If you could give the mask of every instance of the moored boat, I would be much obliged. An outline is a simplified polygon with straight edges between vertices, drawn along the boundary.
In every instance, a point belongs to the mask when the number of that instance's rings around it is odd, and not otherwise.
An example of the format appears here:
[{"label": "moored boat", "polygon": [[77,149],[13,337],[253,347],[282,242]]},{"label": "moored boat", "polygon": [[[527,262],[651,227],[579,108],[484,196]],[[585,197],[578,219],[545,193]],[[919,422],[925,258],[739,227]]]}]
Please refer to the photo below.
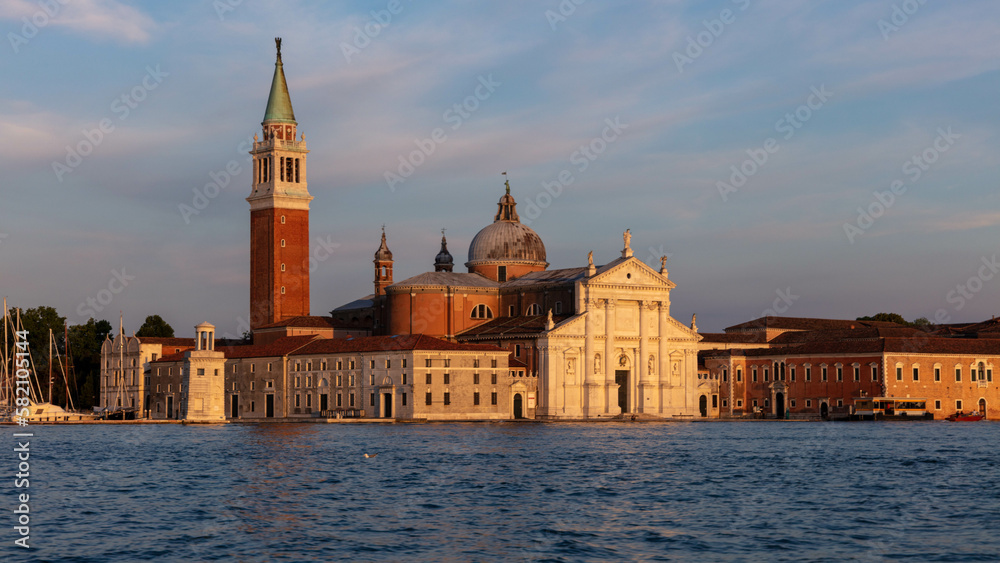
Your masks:
[{"label": "moored boat", "polygon": [[979,421],[984,419],[986,417],[978,412],[964,413],[960,411],[945,418],[945,420],[952,421],[968,422],[969,421]]}]

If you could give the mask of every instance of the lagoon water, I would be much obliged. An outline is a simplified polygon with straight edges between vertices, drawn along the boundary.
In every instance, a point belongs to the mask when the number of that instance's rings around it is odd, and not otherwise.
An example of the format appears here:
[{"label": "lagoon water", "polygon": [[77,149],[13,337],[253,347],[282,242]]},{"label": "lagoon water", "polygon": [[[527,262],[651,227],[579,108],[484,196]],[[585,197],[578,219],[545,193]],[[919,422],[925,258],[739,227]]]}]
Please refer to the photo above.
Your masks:
[{"label": "lagoon water", "polygon": [[[651,561],[672,560],[705,561],[997,561],[1000,557],[1000,425],[993,423],[875,423],[719,422],[712,423],[480,424],[278,424],[206,426],[153,425],[36,426],[31,444],[31,550],[15,548],[9,526],[1,552],[5,561]],[[15,490],[11,476],[2,497],[12,517]],[[7,448],[9,469],[17,462]]]}]

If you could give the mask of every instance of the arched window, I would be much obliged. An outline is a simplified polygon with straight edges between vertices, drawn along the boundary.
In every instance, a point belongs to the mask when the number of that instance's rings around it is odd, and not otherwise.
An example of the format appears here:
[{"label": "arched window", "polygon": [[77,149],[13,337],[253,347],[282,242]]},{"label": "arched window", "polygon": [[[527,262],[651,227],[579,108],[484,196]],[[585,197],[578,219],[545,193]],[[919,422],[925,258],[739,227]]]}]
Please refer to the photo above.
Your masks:
[{"label": "arched window", "polygon": [[492,311],[489,307],[484,304],[480,304],[473,307],[471,315],[471,319],[492,319],[493,315]]},{"label": "arched window", "polygon": [[536,303],[529,305],[526,314],[528,316],[534,316],[541,315],[541,307]]}]

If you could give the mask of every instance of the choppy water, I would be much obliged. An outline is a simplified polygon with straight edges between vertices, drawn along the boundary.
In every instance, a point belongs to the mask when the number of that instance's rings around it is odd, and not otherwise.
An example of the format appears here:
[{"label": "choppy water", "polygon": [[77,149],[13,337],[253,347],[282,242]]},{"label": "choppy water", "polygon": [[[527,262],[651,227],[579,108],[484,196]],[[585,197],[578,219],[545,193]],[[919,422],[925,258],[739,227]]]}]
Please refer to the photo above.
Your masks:
[{"label": "choppy water", "polygon": [[[998,561],[1000,552],[1000,425],[993,423],[732,423],[652,424],[512,424],[339,425],[119,426],[35,427],[31,448],[31,551],[12,547],[15,535],[5,526],[3,560],[96,561],[492,561],[815,560]],[[6,521],[13,524],[13,478],[3,488]],[[15,459],[10,452],[4,465],[14,473]],[[380,452],[376,459],[363,459],[363,452]]]}]

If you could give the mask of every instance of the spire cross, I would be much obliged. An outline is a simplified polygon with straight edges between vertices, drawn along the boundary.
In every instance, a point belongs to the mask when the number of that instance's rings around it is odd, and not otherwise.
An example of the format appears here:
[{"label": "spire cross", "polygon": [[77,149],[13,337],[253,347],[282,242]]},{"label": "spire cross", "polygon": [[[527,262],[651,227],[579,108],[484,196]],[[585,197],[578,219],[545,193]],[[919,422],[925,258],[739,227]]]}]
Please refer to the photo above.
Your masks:
[{"label": "spire cross", "polygon": [[275,40],[277,52],[277,55],[280,59],[281,51],[281,44],[282,40],[280,37],[276,37]]}]

